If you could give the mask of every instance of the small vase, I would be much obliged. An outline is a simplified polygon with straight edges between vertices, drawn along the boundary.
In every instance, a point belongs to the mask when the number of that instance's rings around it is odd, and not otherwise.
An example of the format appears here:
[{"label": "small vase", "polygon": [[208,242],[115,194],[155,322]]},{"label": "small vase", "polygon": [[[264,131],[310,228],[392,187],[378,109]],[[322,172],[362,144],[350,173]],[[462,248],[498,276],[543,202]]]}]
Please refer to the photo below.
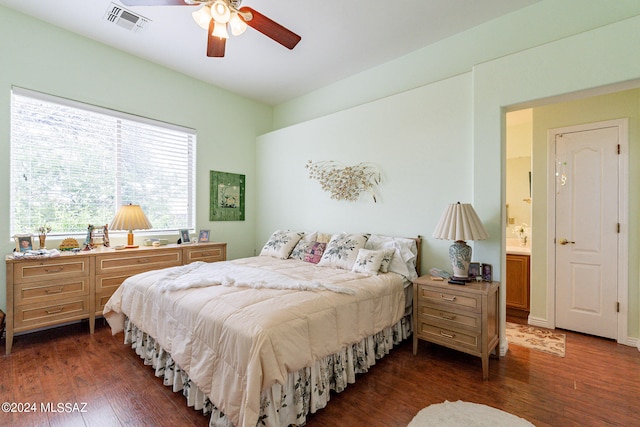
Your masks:
[{"label": "small vase", "polygon": [[46,237],[46,235],[39,235],[39,248],[42,249],[46,249],[45,243]]},{"label": "small vase", "polygon": [[527,241],[527,236],[524,236],[520,237],[520,247],[526,247]]}]

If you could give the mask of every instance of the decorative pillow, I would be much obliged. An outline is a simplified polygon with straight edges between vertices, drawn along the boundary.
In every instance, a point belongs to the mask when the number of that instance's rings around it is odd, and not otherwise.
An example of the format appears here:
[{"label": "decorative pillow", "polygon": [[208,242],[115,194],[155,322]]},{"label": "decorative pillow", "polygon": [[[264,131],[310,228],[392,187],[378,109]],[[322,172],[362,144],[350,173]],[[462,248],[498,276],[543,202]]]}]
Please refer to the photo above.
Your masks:
[{"label": "decorative pillow", "polygon": [[353,268],[354,263],[357,258],[359,249],[363,249],[370,234],[356,234],[342,233],[333,235],[326,248],[318,265],[349,270]]},{"label": "decorative pillow", "polygon": [[331,239],[333,235],[329,233],[319,233],[318,231],[316,239],[317,243],[318,242],[328,243]]},{"label": "decorative pillow", "polygon": [[303,260],[310,263],[318,264],[326,248],[327,243],[321,242],[312,242],[312,243],[305,252]]},{"label": "decorative pillow", "polygon": [[365,273],[373,275],[376,275],[380,269],[384,254],[384,251],[377,251],[365,249],[359,249],[358,253],[357,258],[353,266],[352,271],[356,272]]},{"label": "decorative pillow", "polygon": [[268,256],[276,258],[284,259],[288,258],[290,253],[301,238],[303,233],[301,233],[290,231],[277,230],[272,234],[270,238],[261,250],[260,256]]},{"label": "decorative pillow", "polygon": [[385,273],[389,271],[389,267],[392,260],[393,256],[395,253],[395,249],[391,248],[389,249],[385,249],[381,252],[383,252],[383,256],[380,267],[380,272],[381,272]]},{"label": "decorative pillow", "polygon": [[294,259],[303,260],[306,252],[313,244],[316,240],[317,232],[310,233],[304,233],[304,235],[298,242],[290,254],[289,258]]}]

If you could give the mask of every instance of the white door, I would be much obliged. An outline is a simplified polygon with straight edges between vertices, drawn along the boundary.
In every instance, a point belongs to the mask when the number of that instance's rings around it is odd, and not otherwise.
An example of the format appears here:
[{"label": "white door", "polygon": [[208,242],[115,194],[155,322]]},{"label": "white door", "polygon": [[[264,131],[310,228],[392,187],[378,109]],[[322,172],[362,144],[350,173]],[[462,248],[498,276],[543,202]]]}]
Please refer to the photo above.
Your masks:
[{"label": "white door", "polygon": [[619,130],[617,126],[586,129],[583,125],[576,131],[567,130],[555,136],[556,164],[556,212],[555,219],[556,279],[556,327],[609,338],[617,338],[618,261],[619,205],[618,171],[619,141]]}]

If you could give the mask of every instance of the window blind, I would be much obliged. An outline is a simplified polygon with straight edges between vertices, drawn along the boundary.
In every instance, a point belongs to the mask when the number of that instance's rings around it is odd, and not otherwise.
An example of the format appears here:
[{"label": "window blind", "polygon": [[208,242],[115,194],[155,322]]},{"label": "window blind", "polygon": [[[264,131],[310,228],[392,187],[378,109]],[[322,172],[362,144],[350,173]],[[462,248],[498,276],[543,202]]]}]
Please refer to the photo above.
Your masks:
[{"label": "window blind", "polygon": [[196,135],[193,130],[128,114],[14,87],[11,100],[11,233],[35,233],[38,228],[46,224],[52,227],[52,234],[86,233],[88,224],[99,226],[110,223],[120,205],[131,203],[141,205],[156,232],[195,228],[195,163]]}]

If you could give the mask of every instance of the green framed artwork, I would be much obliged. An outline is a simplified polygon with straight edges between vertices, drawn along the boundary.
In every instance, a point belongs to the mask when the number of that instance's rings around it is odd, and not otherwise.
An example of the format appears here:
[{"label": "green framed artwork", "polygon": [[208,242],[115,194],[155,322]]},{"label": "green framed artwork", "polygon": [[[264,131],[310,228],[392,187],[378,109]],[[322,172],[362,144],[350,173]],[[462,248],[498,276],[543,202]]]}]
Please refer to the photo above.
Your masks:
[{"label": "green framed artwork", "polygon": [[245,221],[245,175],[215,171],[210,171],[210,221]]}]

